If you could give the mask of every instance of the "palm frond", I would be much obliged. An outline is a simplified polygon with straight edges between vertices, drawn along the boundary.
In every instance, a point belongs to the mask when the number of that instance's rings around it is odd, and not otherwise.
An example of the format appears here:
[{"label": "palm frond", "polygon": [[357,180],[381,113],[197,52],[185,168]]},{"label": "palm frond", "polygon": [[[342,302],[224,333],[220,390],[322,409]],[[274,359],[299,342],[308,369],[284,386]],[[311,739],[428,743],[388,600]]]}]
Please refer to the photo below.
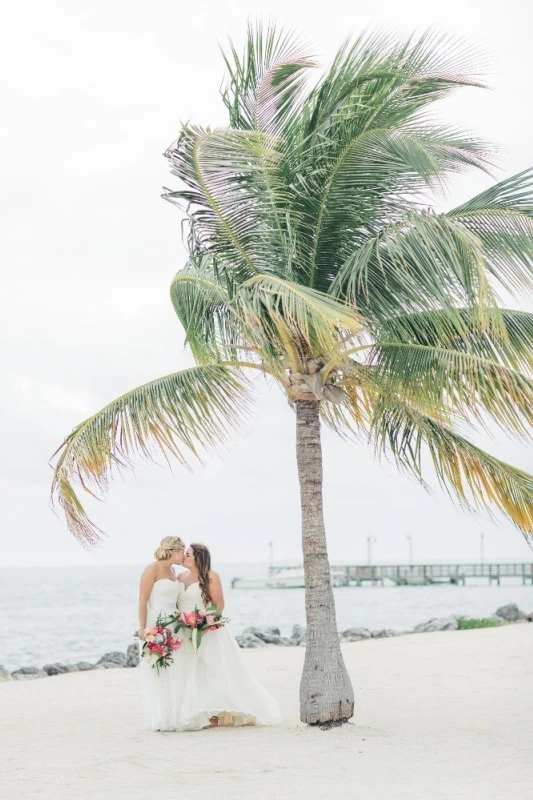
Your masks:
[{"label": "palm frond", "polygon": [[279,180],[277,169],[279,155],[274,148],[275,142],[256,131],[230,130],[204,131],[186,127],[177,141],[166,153],[172,172],[183,180],[187,189],[166,192],[164,198],[178,205],[189,204],[188,220],[192,233],[189,239],[189,250],[192,257],[198,259],[207,253],[217,262],[218,268],[234,275],[236,279],[245,280],[254,274],[284,272],[289,255],[287,240],[277,218],[289,196]]},{"label": "palm frond", "polygon": [[248,25],[244,54],[240,56],[233,42],[229,41],[229,53],[222,52],[228,73],[221,97],[229,112],[231,128],[256,130],[273,135],[280,135],[285,127],[298,115],[303,97],[303,91],[308,70],[316,65],[305,43],[292,31],[279,30],[271,23],[265,29],[261,23],[256,26]]},{"label": "palm frond", "polygon": [[407,205],[412,205],[414,195],[432,185],[441,184],[446,174],[468,166],[485,168],[491,159],[489,145],[461,132],[437,126],[425,112],[426,106],[459,86],[478,84],[469,73],[478,69],[479,56],[458,41],[430,33],[406,42],[386,33],[374,31],[362,35],[353,42],[346,42],[305,103],[299,128],[292,126],[289,140],[283,149],[288,179],[295,188],[291,211],[298,216],[298,255],[305,279],[311,287],[323,290],[358,243],[376,227],[396,221]]},{"label": "palm frond", "polygon": [[378,455],[391,455],[399,468],[423,480],[425,456],[429,457],[440,485],[452,498],[456,497],[462,507],[468,510],[485,509],[489,511],[495,508],[503,513],[520,529],[527,539],[531,542],[533,531],[533,476],[495,458],[473,444],[452,429],[388,393],[384,392],[375,407],[371,431],[371,440]]},{"label": "palm frond", "polygon": [[487,210],[511,211],[524,214],[533,218],[533,168],[529,168],[495,184],[449,212],[450,216],[461,217],[467,214],[474,214]]},{"label": "palm frond", "polygon": [[533,436],[533,380],[488,358],[464,352],[426,345],[389,342],[374,346],[371,362],[377,373],[380,384],[389,391],[408,401],[414,402],[424,399],[429,407],[438,411],[444,407],[461,415],[468,421],[476,420],[479,425],[486,426],[487,416],[505,430],[523,437]]},{"label": "palm frond", "polygon": [[376,400],[375,392],[370,384],[359,379],[358,370],[358,365],[355,365],[348,380],[335,385],[344,392],[343,401],[338,403],[324,402],[320,403],[320,413],[322,421],[333,431],[343,439],[349,441],[361,442],[368,438],[374,407]]},{"label": "palm frond", "polygon": [[482,242],[489,271],[496,281],[508,291],[519,297],[523,291],[533,291],[533,169],[529,169],[500,182],[448,213],[449,217],[457,221],[476,236]]},{"label": "palm frond", "polygon": [[223,360],[233,360],[237,357],[239,345],[246,347],[243,337],[242,325],[231,302],[233,291],[232,285],[222,281],[218,275],[209,256],[204,256],[195,261],[190,261],[186,267],[177,274],[172,282],[170,293],[174,309],[184,328],[186,335],[185,343],[190,347],[193,355],[199,363],[208,364]]},{"label": "palm frond", "polygon": [[327,295],[298,284],[272,276],[256,276],[238,288],[235,298],[235,305],[240,316],[245,322],[249,338],[259,349],[263,358],[275,369],[281,356],[287,356],[294,370],[301,371],[306,360],[318,356],[328,359],[339,355],[343,348],[341,342],[343,335],[352,339],[363,331],[361,321],[352,308]]},{"label": "palm frond", "polygon": [[348,41],[341,47],[331,66],[317,86],[310,94],[308,103],[311,111],[307,127],[309,131],[319,131],[329,127],[336,114],[347,108],[359,106],[360,122],[374,120],[381,113],[386,113],[390,123],[400,124],[429,103],[441,98],[460,86],[480,86],[479,76],[484,58],[478,49],[466,46],[462,40],[429,30],[417,38],[413,37],[407,41],[387,32],[375,30],[363,33],[352,42]]},{"label": "palm frond", "polygon": [[385,342],[393,339],[401,342],[461,351],[493,360],[503,365],[530,375],[533,371],[533,314],[526,311],[495,308],[488,308],[481,318],[477,309],[457,308],[450,312],[446,309],[393,316],[383,321],[380,327],[375,329],[376,340]]},{"label": "palm frond", "polygon": [[212,447],[225,439],[231,430],[239,429],[250,406],[250,395],[246,384],[237,370],[217,365],[195,367],[163,377],[131,391],[111,403],[77,427],[65,440],[58,452],[52,491],[64,512],[69,529],[84,546],[93,546],[98,540],[101,532],[86,514],[74,488],[75,482],[91,494],[105,492],[113,469],[133,468],[132,458],[136,453],[152,461],[158,451],[167,459],[174,456],[181,464],[187,465],[191,457],[198,459],[202,448]]},{"label": "palm frond", "polygon": [[372,237],[349,257],[331,285],[330,293],[351,303],[370,321],[380,323],[400,314],[445,309],[451,316],[457,306],[467,306],[472,309],[479,309],[480,316],[487,307],[495,308],[496,304],[488,279],[481,241],[454,220],[428,213],[409,213],[402,223],[386,227]]},{"label": "palm frond", "polygon": [[323,159],[321,192],[316,205],[316,222],[309,272],[309,285],[326,290],[340,267],[353,251],[355,244],[365,242],[370,228],[404,218],[406,203],[417,205],[426,190],[444,189],[444,180],[450,173],[459,172],[467,167],[487,168],[490,152],[487,144],[460,132],[431,125],[413,125],[383,129],[370,128],[353,136],[329,164]]}]

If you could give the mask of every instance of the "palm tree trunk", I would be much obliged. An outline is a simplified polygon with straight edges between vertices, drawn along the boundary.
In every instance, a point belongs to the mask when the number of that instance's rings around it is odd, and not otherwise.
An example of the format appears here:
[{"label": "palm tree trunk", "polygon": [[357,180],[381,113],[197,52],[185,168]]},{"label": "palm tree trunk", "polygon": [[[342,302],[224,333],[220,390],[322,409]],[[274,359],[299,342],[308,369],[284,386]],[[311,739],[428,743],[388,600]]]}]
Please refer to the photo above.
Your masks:
[{"label": "palm tree trunk", "polygon": [[313,724],[347,720],[353,716],[354,704],[353,690],[344,662],[339,644],[323,515],[322,479],[323,475],[319,412],[319,402],[302,400],[296,401],[297,445],[297,462],[300,486],[302,517],[302,541],[304,561],[307,632],[305,661],[300,687],[300,713],[302,722]]}]

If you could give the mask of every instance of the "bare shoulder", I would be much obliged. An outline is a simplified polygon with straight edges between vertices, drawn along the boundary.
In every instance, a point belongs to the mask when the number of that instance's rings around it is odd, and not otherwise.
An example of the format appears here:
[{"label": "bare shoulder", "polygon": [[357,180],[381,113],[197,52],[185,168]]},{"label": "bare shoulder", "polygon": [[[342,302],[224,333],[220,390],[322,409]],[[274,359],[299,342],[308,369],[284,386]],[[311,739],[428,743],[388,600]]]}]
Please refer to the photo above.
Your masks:
[{"label": "bare shoulder", "polygon": [[142,573],[140,580],[141,590],[148,593],[151,589],[151,587],[155,582],[157,578],[157,568],[155,562],[146,566]]},{"label": "bare shoulder", "polygon": [[220,583],[220,578],[219,574],[215,571],[210,571],[209,576],[210,581],[216,582]]},{"label": "bare shoulder", "polygon": [[154,575],[155,577],[157,570],[157,562],[152,562],[152,563],[145,567],[145,568],[142,573],[142,577],[146,577]]},{"label": "bare shoulder", "polygon": [[189,578],[191,574],[190,570],[185,570],[178,574],[177,579],[180,583],[185,583],[185,581]]}]

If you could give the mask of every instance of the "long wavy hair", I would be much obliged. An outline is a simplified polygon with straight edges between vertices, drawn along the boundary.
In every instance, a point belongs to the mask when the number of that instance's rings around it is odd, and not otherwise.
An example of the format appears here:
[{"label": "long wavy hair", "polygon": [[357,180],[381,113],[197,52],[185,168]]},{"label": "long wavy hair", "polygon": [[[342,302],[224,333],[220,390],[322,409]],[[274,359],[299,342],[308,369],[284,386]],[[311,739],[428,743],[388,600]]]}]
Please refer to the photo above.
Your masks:
[{"label": "long wavy hair", "polygon": [[210,552],[206,546],[198,543],[191,543],[190,546],[192,548],[194,561],[199,575],[199,583],[201,590],[203,600],[206,606],[212,602],[209,588],[211,565],[211,557]]}]

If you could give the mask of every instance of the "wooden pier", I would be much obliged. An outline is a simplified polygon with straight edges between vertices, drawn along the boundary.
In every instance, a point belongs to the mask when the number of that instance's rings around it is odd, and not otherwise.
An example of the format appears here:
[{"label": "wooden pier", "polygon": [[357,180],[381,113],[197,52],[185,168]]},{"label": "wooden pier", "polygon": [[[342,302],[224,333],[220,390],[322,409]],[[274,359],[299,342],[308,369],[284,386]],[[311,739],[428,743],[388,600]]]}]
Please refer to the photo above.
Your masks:
[{"label": "wooden pier", "polygon": [[[446,583],[464,586],[468,579],[486,578],[491,585],[494,581],[498,586],[503,578],[519,578],[524,585],[530,582],[533,586],[533,563],[519,563],[479,564],[431,564],[401,565],[349,565],[331,566],[332,580],[335,585],[354,586],[361,586],[365,584],[426,585]],[[268,574],[272,576],[290,569],[301,570],[302,566],[271,566]]]}]

